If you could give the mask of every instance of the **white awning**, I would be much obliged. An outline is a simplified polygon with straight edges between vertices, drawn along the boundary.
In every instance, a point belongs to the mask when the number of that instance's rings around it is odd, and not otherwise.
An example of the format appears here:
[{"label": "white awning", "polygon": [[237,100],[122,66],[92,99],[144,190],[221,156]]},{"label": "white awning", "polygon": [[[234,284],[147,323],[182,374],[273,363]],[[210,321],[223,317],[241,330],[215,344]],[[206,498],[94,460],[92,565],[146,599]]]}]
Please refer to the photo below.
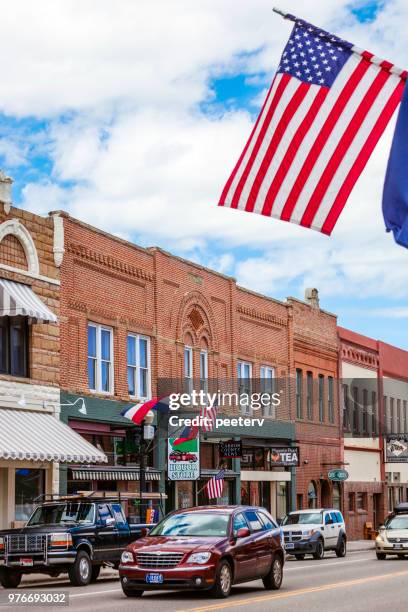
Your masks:
[{"label": "white awning", "polygon": [[[84,480],[88,481],[97,480],[126,481],[130,480],[135,481],[140,481],[140,469],[137,467],[124,467],[112,466],[106,467],[104,466],[100,468],[95,467],[75,468],[76,467],[71,468],[73,480]],[[160,481],[161,477],[160,472],[151,468],[145,471],[145,475],[146,481]]]},{"label": "white awning", "polygon": [[67,425],[58,420],[52,414],[26,410],[12,409],[6,409],[0,408],[0,459],[44,461],[54,461],[62,463],[83,463],[87,464],[108,462],[106,455],[88,442]]},{"label": "white awning", "polygon": [[57,323],[57,317],[41,300],[33,291],[29,286],[4,279],[0,279],[0,316],[26,316],[37,320]]}]

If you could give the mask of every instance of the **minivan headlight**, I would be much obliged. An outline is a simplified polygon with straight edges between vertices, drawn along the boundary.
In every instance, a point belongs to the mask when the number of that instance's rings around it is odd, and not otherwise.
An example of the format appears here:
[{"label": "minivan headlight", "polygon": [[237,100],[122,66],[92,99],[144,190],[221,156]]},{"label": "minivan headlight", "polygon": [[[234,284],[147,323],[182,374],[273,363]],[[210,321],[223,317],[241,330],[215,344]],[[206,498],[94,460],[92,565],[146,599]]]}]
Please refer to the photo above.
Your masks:
[{"label": "minivan headlight", "polygon": [[121,563],[125,563],[123,564],[130,563],[134,563],[134,557],[131,551],[128,551],[124,550],[121,556]]},{"label": "minivan headlight", "polygon": [[199,565],[204,564],[209,560],[211,556],[211,552],[197,552],[199,553],[195,553],[191,554],[187,560],[187,564],[188,563],[194,564],[195,563]]}]

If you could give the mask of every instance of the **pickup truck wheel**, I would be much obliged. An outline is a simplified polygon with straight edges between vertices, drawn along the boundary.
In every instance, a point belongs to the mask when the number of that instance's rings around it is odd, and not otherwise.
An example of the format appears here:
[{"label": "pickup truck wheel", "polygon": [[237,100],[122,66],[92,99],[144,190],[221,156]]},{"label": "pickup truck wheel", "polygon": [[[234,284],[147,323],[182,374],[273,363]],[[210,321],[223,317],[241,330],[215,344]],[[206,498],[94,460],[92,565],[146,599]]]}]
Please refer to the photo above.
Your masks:
[{"label": "pickup truck wheel", "polygon": [[317,560],[323,559],[324,555],[324,545],[322,540],[318,540],[317,544],[316,545],[316,549],[314,553],[313,554],[313,558]]},{"label": "pickup truck wheel", "polygon": [[216,598],[227,598],[230,594],[232,583],[232,570],[230,564],[227,560],[221,560],[221,561],[217,568],[215,582],[214,586],[211,590],[211,594]]},{"label": "pickup truck wheel", "polygon": [[94,565],[93,567],[92,565],[91,576],[91,582],[95,582],[98,578],[101,570],[101,566],[99,565]]},{"label": "pickup truck wheel", "polygon": [[4,589],[13,589],[18,587],[21,581],[22,576],[19,572],[5,569],[0,570],[0,582]]},{"label": "pickup truck wheel", "polygon": [[339,545],[335,550],[337,558],[338,557],[345,557],[346,555],[346,540],[343,536]]},{"label": "pickup truck wheel", "polygon": [[77,554],[74,564],[70,568],[68,573],[71,584],[75,586],[85,586],[89,584],[91,580],[92,567],[89,555],[84,550],[80,550]]},{"label": "pickup truck wheel", "polygon": [[384,553],[377,552],[376,555],[377,559],[380,560],[385,560],[386,558],[386,554]]},{"label": "pickup truck wheel", "polygon": [[280,589],[282,583],[283,577],[283,566],[282,559],[279,554],[273,557],[272,562],[271,568],[268,574],[262,579],[264,586],[267,590],[276,590]]},{"label": "pickup truck wheel", "polygon": [[305,556],[305,554],[296,554],[295,557],[296,559],[301,561],[304,560]]}]

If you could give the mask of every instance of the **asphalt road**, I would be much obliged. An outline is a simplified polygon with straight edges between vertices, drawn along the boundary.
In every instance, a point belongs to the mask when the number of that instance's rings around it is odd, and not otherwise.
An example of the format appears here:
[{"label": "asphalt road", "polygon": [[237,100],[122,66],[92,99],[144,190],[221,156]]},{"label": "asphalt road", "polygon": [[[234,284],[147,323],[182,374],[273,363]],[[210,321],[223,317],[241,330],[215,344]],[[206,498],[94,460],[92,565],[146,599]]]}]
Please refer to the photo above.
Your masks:
[{"label": "asphalt road", "polygon": [[[118,581],[114,579],[103,579],[85,588],[72,588],[66,580],[50,580],[40,585],[21,585],[17,592],[33,593],[40,589],[49,592],[65,590],[69,592],[70,598],[69,608],[53,606],[47,610],[72,610],[83,612],[94,610],[110,612],[128,611],[165,612],[169,611],[198,612],[217,610],[245,611],[250,606],[251,612],[276,611],[292,611],[298,608],[305,612],[317,609],[335,611],[376,611],[388,609],[394,612],[407,611],[408,559],[389,559],[379,562],[372,550],[350,554],[344,559],[339,559],[329,552],[323,561],[308,560],[300,561],[288,560],[285,566],[283,586],[280,591],[265,591],[261,580],[234,587],[230,599],[215,600],[204,593],[161,592],[147,593],[140,599],[128,599],[123,595]],[[0,606],[0,610],[16,610],[16,606]],[[35,608],[17,606],[19,610],[34,610]]]}]

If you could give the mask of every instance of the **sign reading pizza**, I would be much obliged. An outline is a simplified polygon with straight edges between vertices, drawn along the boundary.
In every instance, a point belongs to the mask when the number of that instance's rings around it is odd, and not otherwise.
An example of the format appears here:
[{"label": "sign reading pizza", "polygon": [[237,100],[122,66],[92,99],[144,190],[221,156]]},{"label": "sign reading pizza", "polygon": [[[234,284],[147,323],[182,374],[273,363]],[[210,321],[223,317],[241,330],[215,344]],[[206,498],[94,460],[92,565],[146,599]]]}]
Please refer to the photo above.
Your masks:
[{"label": "sign reading pizza", "polygon": [[169,480],[176,481],[199,480],[200,474],[199,438],[197,438],[183,442],[180,444],[174,445],[175,439],[168,438],[168,476]]},{"label": "sign reading pizza", "polygon": [[280,466],[291,467],[295,467],[299,466],[299,447],[274,447],[269,449],[268,456],[270,467]]},{"label": "sign reading pizza", "polygon": [[386,462],[391,463],[408,463],[408,434],[399,434],[397,435],[388,435],[386,441]]}]

